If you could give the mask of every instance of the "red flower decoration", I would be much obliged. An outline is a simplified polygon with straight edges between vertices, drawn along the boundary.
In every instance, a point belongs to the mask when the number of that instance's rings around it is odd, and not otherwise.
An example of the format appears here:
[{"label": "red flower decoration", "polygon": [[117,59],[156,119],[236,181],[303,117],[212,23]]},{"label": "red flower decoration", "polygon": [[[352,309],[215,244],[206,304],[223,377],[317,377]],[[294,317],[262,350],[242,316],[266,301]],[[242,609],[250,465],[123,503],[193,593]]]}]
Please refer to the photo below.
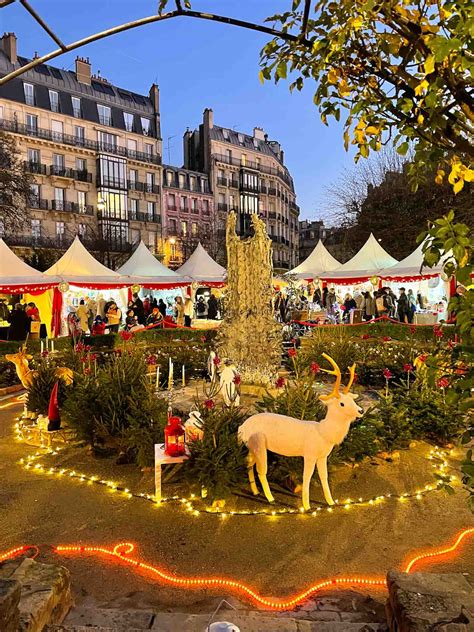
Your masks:
[{"label": "red flower decoration", "polygon": [[124,342],[128,341],[133,337],[133,333],[125,330],[123,330],[119,332],[119,334],[121,338]]},{"label": "red flower decoration", "polygon": [[370,335],[367,333],[364,334],[360,337],[364,340],[366,340],[370,339]]},{"label": "red flower decoration", "polygon": [[98,359],[98,354],[94,353],[92,354],[90,354],[89,357],[90,361],[93,362]]},{"label": "red flower decoration", "polygon": [[320,365],[317,363],[313,361],[314,362],[311,362],[310,368],[311,372],[315,375],[320,372]]},{"label": "red flower decoration", "polygon": [[241,376],[237,374],[236,374],[233,379],[233,383],[238,386],[239,385],[241,384]]},{"label": "red flower decoration", "polygon": [[43,350],[45,351],[41,352],[41,357],[45,358],[48,357],[49,353],[49,351],[47,350]]},{"label": "red flower decoration", "polygon": [[156,355],[148,355],[146,359],[146,363],[149,365],[154,365],[157,363],[157,359]]},{"label": "red flower decoration", "polygon": [[284,387],[285,385],[285,379],[284,377],[280,377],[276,380],[275,384],[276,388],[278,388],[279,389]]},{"label": "red flower decoration", "polygon": [[449,339],[448,342],[448,347],[451,351],[455,346],[455,342],[451,339]]},{"label": "red flower decoration", "polygon": [[449,382],[447,378],[444,377],[437,380],[436,385],[439,388],[446,388],[449,386]]},{"label": "red flower decoration", "polygon": [[84,344],[80,342],[76,344],[75,349],[76,352],[82,352],[84,349]]},{"label": "red flower decoration", "polygon": [[391,337],[389,336],[385,336],[381,339],[385,342],[387,342],[391,341]]},{"label": "red flower decoration", "polygon": [[412,335],[416,332],[416,327],[413,325],[410,326],[410,331]]},{"label": "red flower decoration", "polygon": [[383,375],[386,380],[392,379],[393,375],[389,369],[387,368],[386,367],[383,371]]},{"label": "red flower decoration", "polygon": [[92,348],[92,346],[90,345],[86,345],[85,344],[84,349],[86,352],[90,352]]},{"label": "red flower decoration", "polygon": [[435,336],[436,337],[440,338],[443,337],[443,333],[441,328],[437,325],[436,324],[433,328],[433,332]]},{"label": "red flower decoration", "polygon": [[215,402],[211,399],[209,399],[204,402],[204,406],[209,410],[212,410],[214,407],[215,409]]},{"label": "red flower decoration", "polygon": [[291,344],[295,345],[297,341],[296,338],[292,338],[291,340]]},{"label": "red flower decoration", "polygon": [[425,362],[428,356],[427,354],[421,354],[418,358],[419,361],[423,363]]},{"label": "red flower decoration", "polygon": [[288,350],[288,356],[291,358],[295,357],[297,354],[297,352],[295,348],[293,347]]},{"label": "red flower decoration", "polygon": [[88,362],[88,360],[87,356],[83,355],[85,356],[81,356],[80,360],[83,364],[84,363]]},{"label": "red flower decoration", "polygon": [[202,342],[206,342],[207,340],[206,336],[202,336],[201,339]]},{"label": "red flower decoration", "polygon": [[84,372],[85,375],[87,375],[91,374],[91,369],[89,367],[85,367],[83,372]]},{"label": "red flower decoration", "polygon": [[216,355],[213,360],[213,364],[216,366],[220,365],[221,359]]},{"label": "red flower decoration", "polygon": [[413,371],[413,365],[409,363],[407,363],[403,365],[403,370],[408,373],[414,372]]}]

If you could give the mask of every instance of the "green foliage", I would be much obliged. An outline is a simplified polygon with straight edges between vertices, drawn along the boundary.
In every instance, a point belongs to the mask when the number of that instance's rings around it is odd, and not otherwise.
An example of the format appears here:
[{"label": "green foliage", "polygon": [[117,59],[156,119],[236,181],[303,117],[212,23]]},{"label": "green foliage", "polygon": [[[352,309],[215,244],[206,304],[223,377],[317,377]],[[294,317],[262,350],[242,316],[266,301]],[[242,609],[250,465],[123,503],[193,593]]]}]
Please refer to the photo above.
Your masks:
[{"label": "green foliage", "polygon": [[244,422],[247,416],[240,408],[234,407],[227,408],[223,405],[218,405],[210,410],[204,406],[200,407],[200,411],[203,421],[203,439],[199,441],[194,441],[189,444],[190,456],[184,469],[184,476],[190,487],[197,493],[201,494],[201,488],[205,489],[210,500],[226,498],[234,488],[246,485],[247,476],[247,448],[238,441],[237,434],[238,427]]},{"label": "green foliage", "polygon": [[18,384],[20,384],[20,381],[17,375],[15,367],[13,363],[5,361],[0,360],[0,388],[6,387]]},{"label": "green foliage", "polygon": [[[56,369],[56,363],[49,359],[43,359],[38,365],[34,367],[37,372],[36,376],[27,392],[27,404],[28,410],[35,412],[39,414],[47,415],[52,390],[56,382],[58,382],[58,378],[55,373]],[[63,381],[59,379],[58,399],[61,415],[62,413],[62,404],[64,404],[66,393],[70,388],[65,386]]]}]

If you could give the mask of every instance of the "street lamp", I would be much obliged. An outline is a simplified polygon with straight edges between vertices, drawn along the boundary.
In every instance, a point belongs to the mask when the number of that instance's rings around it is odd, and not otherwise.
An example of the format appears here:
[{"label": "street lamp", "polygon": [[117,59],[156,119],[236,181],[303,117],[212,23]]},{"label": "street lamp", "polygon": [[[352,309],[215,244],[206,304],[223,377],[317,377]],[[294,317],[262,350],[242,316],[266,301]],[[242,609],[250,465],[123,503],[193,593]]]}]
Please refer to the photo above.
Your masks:
[{"label": "street lamp", "polygon": [[172,236],[169,240],[170,245],[175,245],[176,243],[176,239],[173,237]]},{"label": "street lamp", "polygon": [[105,211],[106,206],[106,202],[104,198],[98,198],[97,205],[97,210],[102,213],[104,211]]}]

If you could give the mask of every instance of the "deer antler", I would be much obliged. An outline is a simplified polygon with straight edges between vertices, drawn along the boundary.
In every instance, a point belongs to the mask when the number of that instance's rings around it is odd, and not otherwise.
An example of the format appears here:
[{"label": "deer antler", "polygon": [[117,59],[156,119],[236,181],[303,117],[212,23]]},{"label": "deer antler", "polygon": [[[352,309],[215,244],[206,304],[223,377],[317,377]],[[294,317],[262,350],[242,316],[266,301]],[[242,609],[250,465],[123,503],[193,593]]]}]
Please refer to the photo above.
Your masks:
[{"label": "deer antler", "polygon": [[348,383],[344,388],[344,393],[348,393],[354,381],[356,364],[355,363],[350,367],[349,368],[350,378]]},{"label": "deer antler", "polygon": [[325,401],[334,397],[339,397],[339,390],[341,383],[342,378],[340,369],[335,361],[327,354],[323,353],[322,355],[332,366],[334,370],[320,369],[323,371],[336,377],[336,380],[331,393],[324,396],[320,396],[321,401]]}]

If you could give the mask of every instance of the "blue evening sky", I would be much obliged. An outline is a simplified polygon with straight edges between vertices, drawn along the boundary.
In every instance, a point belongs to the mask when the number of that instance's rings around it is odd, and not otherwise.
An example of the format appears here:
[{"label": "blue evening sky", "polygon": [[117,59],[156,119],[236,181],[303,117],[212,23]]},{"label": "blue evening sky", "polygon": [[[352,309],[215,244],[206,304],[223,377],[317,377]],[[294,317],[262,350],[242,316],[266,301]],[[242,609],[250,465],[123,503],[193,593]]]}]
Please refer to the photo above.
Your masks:
[{"label": "blue evening sky", "polygon": [[[325,214],[325,187],[336,179],[345,166],[350,167],[354,161],[343,149],[341,126],[332,120],[327,128],[322,124],[312,101],[313,91],[309,83],[303,92],[290,94],[287,80],[276,85],[266,82],[263,87],[258,80],[259,51],[269,38],[263,34],[226,25],[182,17],[149,25],[107,38],[52,60],[51,65],[73,69],[76,54],[90,57],[92,68],[114,84],[146,95],[153,80],[160,86],[164,162],[168,160],[168,145],[171,164],[182,165],[182,136],[187,126],[194,128],[199,124],[205,107],[212,107],[216,124],[251,133],[254,126],[263,127],[272,139],[280,141],[285,152],[286,163],[294,178],[302,218],[319,218]],[[32,4],[63,41],[70,42],[115,25],[155,13],[159,0],[30,0]],[[18,35],[18,53],[30,58],[37,50],[40,55],[58,48],[18,2],[0,10],[0,32],[13,31]],[[258,22],[291,6],[291,0],[192,0],[193,8]]]}]

